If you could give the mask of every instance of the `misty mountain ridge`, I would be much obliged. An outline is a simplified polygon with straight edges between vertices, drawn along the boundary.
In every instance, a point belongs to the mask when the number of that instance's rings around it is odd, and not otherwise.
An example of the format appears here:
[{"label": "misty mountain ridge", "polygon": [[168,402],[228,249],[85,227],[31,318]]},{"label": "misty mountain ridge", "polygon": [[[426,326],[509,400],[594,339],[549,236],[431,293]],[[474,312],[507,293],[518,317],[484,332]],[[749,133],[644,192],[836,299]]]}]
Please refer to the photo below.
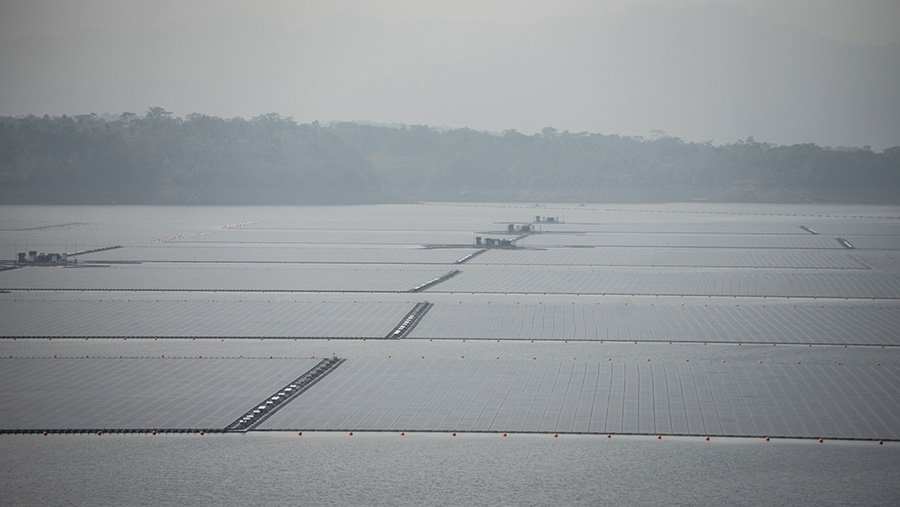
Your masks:
[{"label": "misty mountain ridge", "polygon": [[877,153],[866,147],[832,149],[810,144],[781,146],[748,139],[729,144],[695,143],[656,132],[653,138],[568,132],[545,126],[540,134],[526,135],[510,129],[500,134],[464,129],[440,130],[421,125],[393,127],[348,122],[299,124],[291,118],[272,113],[254,117],[225,119],[196,113],[180,118],[160,107],[152,107],[142,116],[129,112],[106,120],[96,115],[0,117],[0,202],[23,204],[347,204],[427,200],[616,202],[704,200],[746,202],[833,202],[900,203],[900,145]]}]

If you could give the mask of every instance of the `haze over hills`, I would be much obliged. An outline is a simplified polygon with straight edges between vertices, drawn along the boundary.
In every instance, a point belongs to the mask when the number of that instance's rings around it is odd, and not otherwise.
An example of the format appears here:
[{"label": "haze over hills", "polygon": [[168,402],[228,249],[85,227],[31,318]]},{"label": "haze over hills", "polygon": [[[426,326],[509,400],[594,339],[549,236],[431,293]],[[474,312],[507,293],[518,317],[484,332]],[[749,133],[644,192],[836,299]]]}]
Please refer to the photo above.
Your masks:
[{"label": "haze over hills", "polygon": [[560,131],[546,126],[540,134],[526,135],[510,129],[501,135],[467,129],[435,129],[425,126],[380,126],[347,122],[328,124],[298,124],[291,118],[272,113],[246,120],[193,114],[180,118],[160,107],[151,107],[143,117],[130,113],[103,118],[95,115],[0,117],[0,203],[301,204],[399,202],[419,200],[631,202],[685,201],[897,203],[900,195],[900,146],[877,153],[869,149],[827,149],[814,144],[779,146],[748,139],[724,145],[689,142],[657,132],[653,139]]},{"label": "haze over hills", "polygon": [[231,17],[208,11],[205,17],[158,25],[117,24],[48,36],[30,35],[4,40],[0,54],[0,115],[143,112],[148,104],[161,104],[182,116],[198,111],[219,117],[252,117],[274,110],[302,122],[361,121],[434,125],[500,132],[511,128],[530,135],[549,125],[563,131],[645,136],[657,129],[690,141],[729,143],[752,136],[761,141],[787,145],[812,142],[824,146],[871,146],[877,151],[900,144],[900,45],[863,45],[829,39],[806,28],[772,22],[735,6],[712,3],[687,6],[640,6],[601,16],[559,16],[519,22],[442,18],[384,20],[346,9],[288,23],[265,16]]}]

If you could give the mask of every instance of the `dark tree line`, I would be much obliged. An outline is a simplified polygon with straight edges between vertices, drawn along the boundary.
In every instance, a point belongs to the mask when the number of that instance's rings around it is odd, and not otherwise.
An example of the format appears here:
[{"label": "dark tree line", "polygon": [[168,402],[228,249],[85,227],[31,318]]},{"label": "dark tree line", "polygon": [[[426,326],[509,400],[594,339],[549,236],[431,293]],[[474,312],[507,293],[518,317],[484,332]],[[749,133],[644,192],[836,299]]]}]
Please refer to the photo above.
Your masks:
[{"label": "dark tree line", "polygon": [[528,136],[512,130],[499,135],[463,129],[441,132],[422,126],[393,128],[341,123],[330,126],[336,134],[368,158],[383,185],[402,190],[409,195],[440,199],[464,199],[626,201],[688,200],[694,198],[728,201],[805,202],[900,202],[900,146],[876,153],[867,148],[830,149],[811,144],[780,146],[757,142],[752,138],[730,144],[694,143],[661,134],[652,140],[614,135],[561,132],[547,127],[539,134]]},{"label": "dark tree line", "polygon": [[248,120],[237,118],[227,120],[196,113],[180,119],[161,108],[153,107],[142,117],[127,112],[112,121],[92,115],[51,117],[0,118],[0,185],[4,202],[77,203],[190,203],[255,204],[336,203],[366,202],[382,199],[376,177],[368,161],[331,131],[315,125],[299,125],[291,119],[273,113]]},{"label": "dark tree line", "polygon": [[0,201],[10,203],[107,203],[290,204],[357,203],[432,199],[469,200],[653,201],[701,198],[720,201],[816,202],[899,202],[900,194],[900,146],[876,153],[866,148],[832,149],[810,144],[779,146],[756,142],[753,138],[730,144],[694,143],[661,134],[652,139],[559,131],[548,127],[536,136],[507,131],[499,135],[465,129],[442,131],[422,126],[385,127],[354,123],[300,124],[274,113],[243,120],[192,114],[182,119],[154,106],[142,116],[127,112],[113,119],[89,115],[49,117],[0,117]]}]

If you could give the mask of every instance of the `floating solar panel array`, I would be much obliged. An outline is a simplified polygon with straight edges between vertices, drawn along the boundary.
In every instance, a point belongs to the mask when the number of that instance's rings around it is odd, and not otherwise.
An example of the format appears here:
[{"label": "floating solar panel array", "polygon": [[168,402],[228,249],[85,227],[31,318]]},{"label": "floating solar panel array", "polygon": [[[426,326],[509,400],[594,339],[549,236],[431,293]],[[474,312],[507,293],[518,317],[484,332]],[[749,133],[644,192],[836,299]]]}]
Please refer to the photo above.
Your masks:
[{"label": "floating solar panel array", "polygon": [[66,358],[27,359],[0,359],[0,383],[3,387],[3,402],[0,406],[0,430],[29,429],[37,430],[88,429],[173,429],[224,428],[257,403],[316,365],[319,359],[220,359],[192,358],[116,359]]},{"label": "floating solar panel array", "polygon": [[628,302],[577,302],[572,298],[571,302],[547,301],[504,302],[498,301],[474,303],[468,302],[435,304],[427,316],[411,334],[411,338],[554,340],[680,341],[693,342],[832,344],[879,344],[900,345],[900,303],[845,302],[814,305],[809,303],[793,304],[789,301],[764,301],[708,304],[695,299],[682,304],[651,298]]},{"label": "floating solar panel array", "polygon": [[380,264],[451,264],[477,250],[452,248],[396,247],[302,247],[243,245],[212,246],[196,245],[167,245],[155,246],[130,247],[78,256],[80,262],[109,263],[137,262],[218,263],[267,263]]},{"label": "floating solar panel array", "polygon": [[0,337],[44,336],[49,337],[267,337],[296,337],[377,338],[386,336],[415,304],[397,301],[374,302],[338,301],[321,301],[249,298],[241,300],[219,296],[215,299],[178,299],[172,296],[162,299],[147,299],[142,293],[129,300],[98,297],[93,293],[87,293],[85,298],[76,300],[60,298],[54,299],[51,293],[46,299],[24,298],[20,299],[0,298]]},{"label": "floating solar panel array", "polygon": [[321,229],[295,230],[289,229],[269,230],[240,228],[217,231],[211,234],[172,240],[176,244],[186,243],[238,245],[243,244],[297,245],[314,244],[337,245],[345,244],[414,245],[444,244],[471,245],[475,242],[473,232],[422,230],[418,231],[398,230],[325,230]]},{"label": "floating solar panel array", "polygon": [[854,249],[861,250],[900,250],[900,236],[882,236],[878,237],[874,236],[864,236],[858,237],[849,235],[845,237],[852,243]]},{"label": "floating solar panel array", "polygon": [[892,238],[896,239],[898,235],[898,224],[896,219],[880,219],[876,220],[846,220],[808,221],[807,225],[819,234],[834,236],[866,236],[871,238],[882,237]]},{"label": "floating solar panel array", "polygon": [[559,233],[628,233],[651,234],[681,234],[740,235],[801,235],[806,233],[793,224],[757,224],[747,223],[742,220],[731,223],[692,223],[683,221],[653,222],[635,221],[633,215],[626,214],[623,221],[617,221],[612,217],[605,223],[581,223],[539,224],[540,232]]},{"label": "floating solar panel array", "polygon": [[618,268],[613,270],[571,266],[524,267],[520,266],[483,266],[471,265],[461,269],[461,274],[429,290],[444,292],[500,293],[615,294],[742,296],[889,298],[900,298],[900,276],[867,270],[820,273],[815,271],[753,270],[733,270],[712,272],[705,270],[686,268],[680,272],[670,268],[658,269]]},{"label": "floating solar panel array", "polygon": [[825,251],[716,249],[701,250],[669,248],[625,248],[619,247],[530,249],[520,250],[490,250],[470,261],[472,265],[540,265],[601,266],[690,267],[735,268],[825,269],[870,269],[863,261],[844,251]]},{"label": "floating solar panel array", "polygon": [[28,267],[0,273],[0,288],[9,289],[136,290],[148,291],[187,290],[218,291],[357,291],[361,292],[376,291],[392,292],[405,291],[446,273],[446,268],[414,266],[348,265],[337,266],[296,264],[292,265],[238,264],[189,265],[173,264],[141,264],[137,265],[115,265],[108,267],[52,268],[40,267]]},{"label": "floating solar panel array", "polygon": [[527,237],[526,244],[531,247],[582,247],[589,246],[598,247],[677,248],[731,248],[754,249],[802,249],[807,250],[840,248],[831,237],[798,234],[790,235],[747,235],[725,234],[721,235],[655,234],[638,234],[606,233],[577,235],[567,234],[538,234]]},{"label": "floating solar panel array", "polygon": [[374,359],[351,361],[262,424],[260,429],[531,432],[621,433],[638,434],[808,437],[858,439],[899,438],[900,430],[900,372],[895,368],[834,366],[647,363],[478,360],[443,361]]},{"label": "floating solar panel array", "polygon": [[[778,213],[751,205],[652,205],[605,207],[435,204],[407,206],[191,209],[193,221],[186,224],[181,210],[131,208],[113,216],[102,208],[64,208],[65,221],[58,211],[32,210],[19,221],[0,216],[0,245],[64,245],[69,252],[122,244],[126,247],[79,255],[79,267],[27,267],[0,271],[0,348],[37,357],[57,346],[58,340],[11,341],[18,337],[194,337],[397,338],[354,351],[345,362],[333,357],[327,374],[312,379],[310,372],[325,367],[317,359],[104,358],[0,358],[0,431],[131,429],[466,431],[612,433],[900,439],[900,372],[895,365],[780,361],[780,346],[767,354],[780,362],[747,360],[746,347],[732,347],[727,364],[665,356],[645,362],[598,359],[602,346],[574,345],[592,356],[569,360],[466,360],[449,341],[428,345],[444,351],[441,359],[373,359],[366,350],[418,347],[416,339],[548,340],[813,344],[856,345],[900,346],[900,224],[894,208],[837,209],[821,206],[786,206]],[[475,231],[504,231],[549,212],[569,223],[540,223],[511,250],[474,248]],[[102,350],[197,350],[190,340],[91,342],[62,342]],[[281,342],[278,349],[296,355],[317,342]],[[230,350],[268,346],[239,341],[202,350]],[[523,342],[503,345],[527,349]]]}]

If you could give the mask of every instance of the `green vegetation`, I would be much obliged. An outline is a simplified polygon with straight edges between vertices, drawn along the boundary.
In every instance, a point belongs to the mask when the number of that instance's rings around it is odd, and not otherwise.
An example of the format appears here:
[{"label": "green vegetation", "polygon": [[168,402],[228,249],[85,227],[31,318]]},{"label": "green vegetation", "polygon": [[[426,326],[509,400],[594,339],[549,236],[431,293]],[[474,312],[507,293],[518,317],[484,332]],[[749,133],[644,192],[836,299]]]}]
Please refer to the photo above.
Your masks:
[{"label": "green vegetation", "polygon": [[416,200],[603,201],[681,201],[700,198],[715,201],[900,203],[900,146],[875,153],[867,148],[833,149],[810,144],[779,146],[749,140],[723,145],[688,142],[659,133],[652,139],[570,132],[546,128],[536,136],[507,131],[499,135],[465,129],[442,131],[422,126],[386,127],[354,123],[300,124],[274,113],[250,119],[224,119],[194,113],[182,119],[158,107],[151,107],[143,117],[130,113],[106,119],[93,115],[50,117],[0,117],[0,203],[288,204],[361,203]]}]

